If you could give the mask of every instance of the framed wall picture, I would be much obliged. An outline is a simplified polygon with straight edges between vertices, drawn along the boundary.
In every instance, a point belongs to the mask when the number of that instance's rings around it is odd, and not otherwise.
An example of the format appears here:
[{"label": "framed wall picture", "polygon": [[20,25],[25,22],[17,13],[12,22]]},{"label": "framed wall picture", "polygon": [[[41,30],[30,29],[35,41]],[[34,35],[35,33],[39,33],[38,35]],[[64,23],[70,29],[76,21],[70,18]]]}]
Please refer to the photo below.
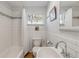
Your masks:
[{"label": "framed wall picture", "polygon": [[57,13],[55,5],[50,11],[49,14],[50,19],[51,23],[52,21],[56,20],[57,16]]}]

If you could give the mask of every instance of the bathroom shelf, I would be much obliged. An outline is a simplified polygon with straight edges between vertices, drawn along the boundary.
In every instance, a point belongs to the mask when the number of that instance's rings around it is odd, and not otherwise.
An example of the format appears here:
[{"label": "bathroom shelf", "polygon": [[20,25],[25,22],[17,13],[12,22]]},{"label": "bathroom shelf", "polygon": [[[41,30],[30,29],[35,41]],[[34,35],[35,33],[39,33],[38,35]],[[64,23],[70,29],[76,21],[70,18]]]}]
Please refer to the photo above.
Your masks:
[{"label": "bathroom shelf", "polygon": [[59,30],[64,31],[74,31],[72,32],[76,31],[79,32],[79,27],[60,27]]}]

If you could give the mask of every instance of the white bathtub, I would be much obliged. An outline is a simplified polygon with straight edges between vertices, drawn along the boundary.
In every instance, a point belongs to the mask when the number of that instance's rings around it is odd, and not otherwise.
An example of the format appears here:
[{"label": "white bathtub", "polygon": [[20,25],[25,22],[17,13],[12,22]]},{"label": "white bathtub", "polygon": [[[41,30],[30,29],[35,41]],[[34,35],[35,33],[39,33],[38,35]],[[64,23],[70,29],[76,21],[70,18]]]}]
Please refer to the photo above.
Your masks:
[{"label": "white bathtub", "polygon": [[23,49],[21,47],[17,46],[12,46],[14,47],[11,47],[7,49],[3,52],[0,54],[0,58],[23,58]]},{"label": "white bathtub", "polygon": [[33,55],[37,58],[63,58],[63,56],[60,52],[59,50],[54,47],[34,47],[32,51],[33,51]]}]

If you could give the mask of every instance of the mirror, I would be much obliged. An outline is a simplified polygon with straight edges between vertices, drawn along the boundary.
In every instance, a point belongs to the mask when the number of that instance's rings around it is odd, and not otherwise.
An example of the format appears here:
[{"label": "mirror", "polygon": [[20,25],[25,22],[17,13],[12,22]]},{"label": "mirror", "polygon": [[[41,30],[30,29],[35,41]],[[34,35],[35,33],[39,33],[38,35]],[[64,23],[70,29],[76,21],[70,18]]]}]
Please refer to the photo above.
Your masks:
[{"label": "mirror", "polygon": [[50,20],[51,22],[55,20],[56,20],[57,16],[57,14],[56,7],[54,6],[49,13]]}]

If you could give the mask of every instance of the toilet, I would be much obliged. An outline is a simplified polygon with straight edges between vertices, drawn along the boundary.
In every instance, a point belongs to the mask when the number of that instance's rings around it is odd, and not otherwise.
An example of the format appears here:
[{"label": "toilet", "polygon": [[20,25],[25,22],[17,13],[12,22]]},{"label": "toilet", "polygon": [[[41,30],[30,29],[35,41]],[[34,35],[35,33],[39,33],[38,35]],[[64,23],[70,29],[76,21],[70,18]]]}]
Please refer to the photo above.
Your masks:
[{"label": "toilet", "polygon": [[40,47],[41,45],[42,39],[40,38],[34,38],[32,39],[33,41],[33,47]]}]

